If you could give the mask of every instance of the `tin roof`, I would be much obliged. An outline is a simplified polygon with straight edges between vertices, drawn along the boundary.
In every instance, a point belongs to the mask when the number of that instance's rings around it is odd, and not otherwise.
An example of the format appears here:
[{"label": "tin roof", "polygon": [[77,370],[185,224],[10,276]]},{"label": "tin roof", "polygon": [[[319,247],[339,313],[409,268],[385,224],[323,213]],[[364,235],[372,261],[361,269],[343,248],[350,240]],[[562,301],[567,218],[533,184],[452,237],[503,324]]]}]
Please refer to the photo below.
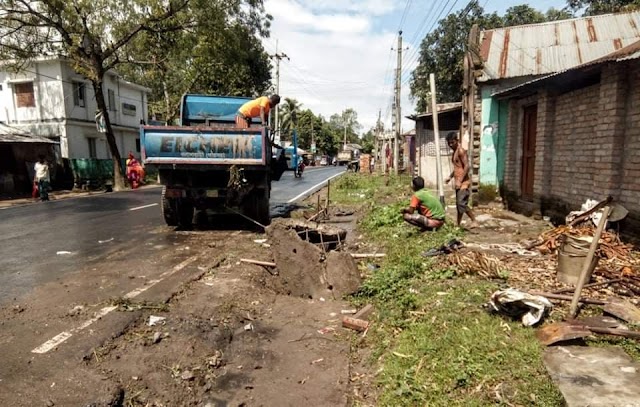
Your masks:
[{"label": "tin roof", "polygon": [[537,87],[542,86],[552,80],[561,82],[566,85],[570,85],[570,80],[568,80],[567,75],[572,75],[575,79],[579,79],[580,73],[584,74],[595,69],[604,64],[611,62],[619,62],[640,59],[640,41],[636,41],[630,45],[590,62],[585,63],[578,66],[555,73],[550,74],[492,94],[492,96],[504,97],[516,94],[520,91],[529,89],[533,89]]},{"label": "tin roof", "polygon": [[33,135],[29,133],[19,129],[10,126],[0,122],[0,143],[37,143],[56,144],[56,142],[50,139]]},{"label": "tin roof", "polygon": [[478,80],[482,82],[498,79],[543,75],[567,70],[610,54],[640,40],[640,11],[624,13],[610,14],[543,23],[486,30],[481,32],[480,41],[480,53],[484,63],[483,74]]}]

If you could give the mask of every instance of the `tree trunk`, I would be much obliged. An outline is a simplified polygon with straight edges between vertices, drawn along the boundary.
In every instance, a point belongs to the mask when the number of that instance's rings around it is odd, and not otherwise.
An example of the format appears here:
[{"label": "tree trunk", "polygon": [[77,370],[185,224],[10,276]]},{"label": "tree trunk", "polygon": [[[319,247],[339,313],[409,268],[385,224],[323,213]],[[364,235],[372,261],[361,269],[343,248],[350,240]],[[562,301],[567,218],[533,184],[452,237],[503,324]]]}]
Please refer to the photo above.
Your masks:
[{"label": "tree trunk", "polygon": [[168,121],[172,120],[172,114],[170,114],[171,108],[170,94],[169,92],[167,83],[165,79],[164,78],[162,82],[163,86],[163,90],[165,102],[165,116],[166,126],[172,124]]},{"label": "tree trunk", "polygon": [[107,140],[113,159],[113,166],[114,170],[113,179],[114,183],[113,187],[114,191],[120,191],[125,189],[124,174],[121,158],[111,124],[106,103],[105,100],[103,90],[102,75],[99,80],[92,80],[93,87],[98,109],[103,115],[105,122],[106,133],[105,133]]}]

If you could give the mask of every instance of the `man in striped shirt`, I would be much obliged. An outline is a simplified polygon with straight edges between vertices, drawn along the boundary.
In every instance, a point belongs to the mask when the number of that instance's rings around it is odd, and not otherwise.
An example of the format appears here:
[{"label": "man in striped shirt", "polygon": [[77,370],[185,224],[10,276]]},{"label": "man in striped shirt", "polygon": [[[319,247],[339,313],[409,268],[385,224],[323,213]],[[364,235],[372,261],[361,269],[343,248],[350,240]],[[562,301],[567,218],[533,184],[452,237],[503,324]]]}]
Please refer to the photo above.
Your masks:
[{"label": "man in striped shirt", "polygon": [[444,225],[445,217],[445,211],[440,201],[424,188],[424,179],[421,177],[415,177],[412,181],[412,186],[414,193],[411,199],[410,206],[402,210],[403,219],[411,225],[418,227],[424,231],[431,231],[436,230]]}]

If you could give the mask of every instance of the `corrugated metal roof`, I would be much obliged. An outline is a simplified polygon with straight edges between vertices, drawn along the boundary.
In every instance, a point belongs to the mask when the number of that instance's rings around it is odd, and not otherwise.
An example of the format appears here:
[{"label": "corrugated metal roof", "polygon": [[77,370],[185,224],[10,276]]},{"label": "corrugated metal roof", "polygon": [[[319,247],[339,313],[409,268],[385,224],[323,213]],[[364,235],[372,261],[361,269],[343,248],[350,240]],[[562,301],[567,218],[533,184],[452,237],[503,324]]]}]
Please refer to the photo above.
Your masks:
[{"label": "corrugated metal roof", "polygon": [[549,79],[559,77],[565,74],[579,72],[581,72],[588,68],[603,64],[610,62],[619,62],[632,60],[640,58],[640,41],[637,41],[623,48],[597,59],[572,68],[540,77],[513,87],[496,92],[491,96],[502,96],[511,94],[515,91],[527,88],[537,84],[542,84]]},{"label": "corrugated metal roof", "polygon": [[0,123],[0,143],[39,143],[56,144],[56,142],[50,139],[42,137],[35,136],[16,128]]},{"label": "corrugated metal roof", "polygon": [[477,80],[481,82],[498,79],[540,75],[563,71],[600,58],[640,40],[640,11],[625,13],[611,14],[551,22],[486,30],[481,33],[480,53],[484,63],[484,74]]}]

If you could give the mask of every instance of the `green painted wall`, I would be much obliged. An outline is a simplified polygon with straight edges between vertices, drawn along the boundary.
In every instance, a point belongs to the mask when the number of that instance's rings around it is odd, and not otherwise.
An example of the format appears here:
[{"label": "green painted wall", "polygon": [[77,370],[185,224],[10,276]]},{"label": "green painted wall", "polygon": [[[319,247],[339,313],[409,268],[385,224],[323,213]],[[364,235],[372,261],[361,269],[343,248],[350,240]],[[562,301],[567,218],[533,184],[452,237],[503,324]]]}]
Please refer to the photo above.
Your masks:
[{"label": "green painted wall", "polygon": [[507,102],[501,102],[491,97],[494,90],[493,88],[482,88],[482,106],[480,152],[480,166],[479,175],[480,183],[498,186],[502,182],[504,175],[505,143],[507,121],[508,117],[508,106]]}]

